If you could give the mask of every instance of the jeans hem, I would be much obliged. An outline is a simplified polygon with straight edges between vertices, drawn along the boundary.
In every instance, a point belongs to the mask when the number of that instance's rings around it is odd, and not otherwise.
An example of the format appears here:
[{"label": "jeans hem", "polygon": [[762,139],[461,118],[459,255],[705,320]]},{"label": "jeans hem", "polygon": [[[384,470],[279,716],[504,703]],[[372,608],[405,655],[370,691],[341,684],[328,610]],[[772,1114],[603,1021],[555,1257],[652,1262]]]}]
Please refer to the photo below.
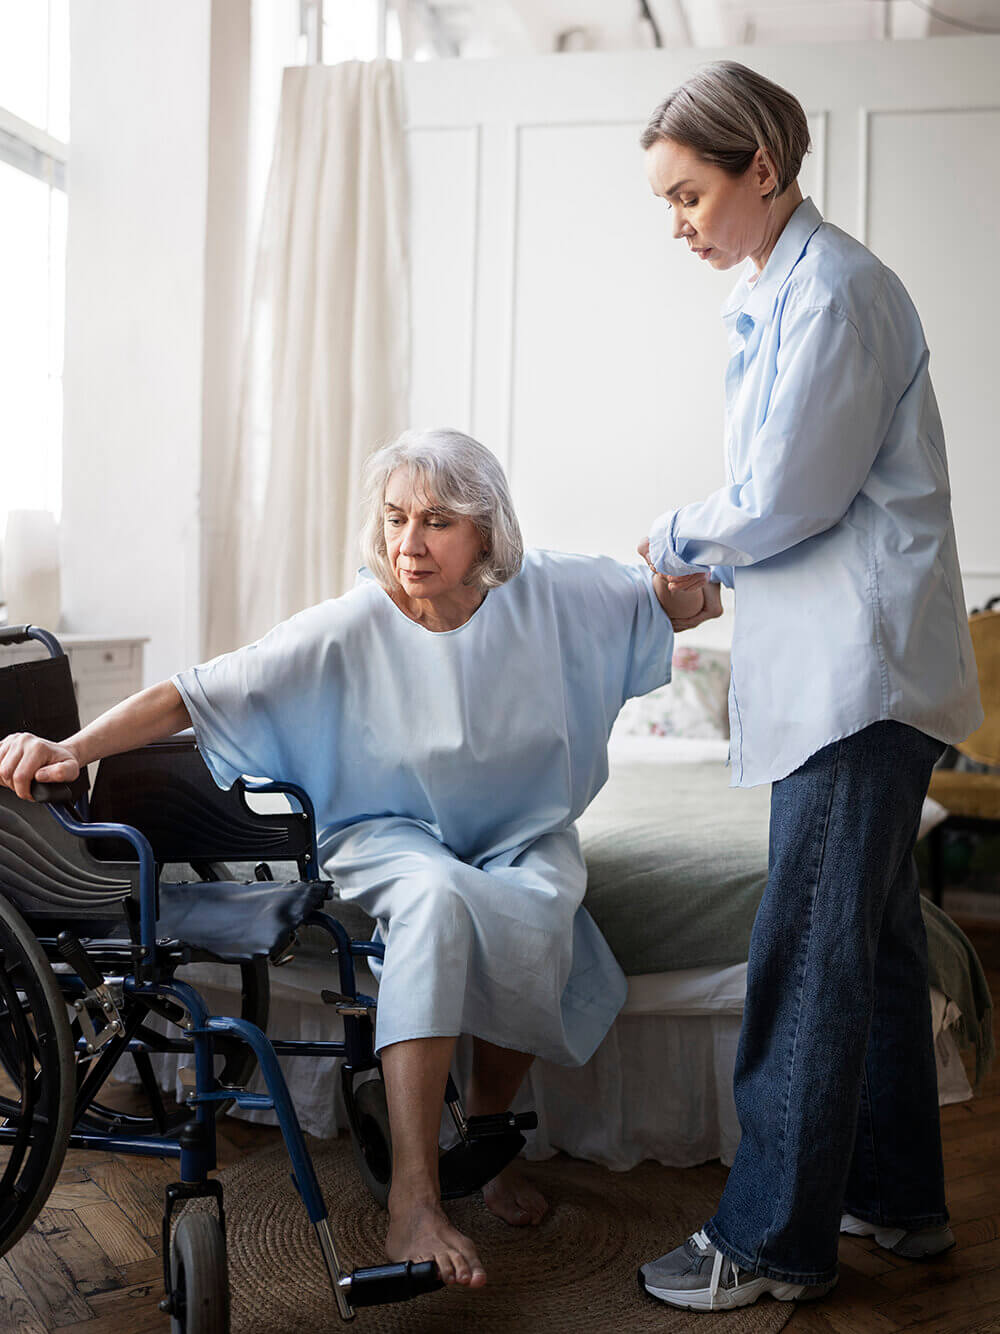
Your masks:
[{"label": "jeans hem", "polygon": [[722,1237],[712,1219],[704,1225],[703,1230],[715,1247],[742,1270],[777,1281],[801,1284],[809,1286],[827,1284],[838,1277],[838,1269],[836,1265],[826,1270],[801,1272],[780,1268],[749,1256],[741,1252]]},{"label": "jeans hem", "polygon": [[874,1211],[857,1208],[845,1201],[842,1212],[850,1215],[859,1220],[879,1227],[890,1228],[903,1228],[909,1232],[932,1227],[947,1226],[951,1218],[947,1211],[905,1218],[895,1217],[888,1219]]}]

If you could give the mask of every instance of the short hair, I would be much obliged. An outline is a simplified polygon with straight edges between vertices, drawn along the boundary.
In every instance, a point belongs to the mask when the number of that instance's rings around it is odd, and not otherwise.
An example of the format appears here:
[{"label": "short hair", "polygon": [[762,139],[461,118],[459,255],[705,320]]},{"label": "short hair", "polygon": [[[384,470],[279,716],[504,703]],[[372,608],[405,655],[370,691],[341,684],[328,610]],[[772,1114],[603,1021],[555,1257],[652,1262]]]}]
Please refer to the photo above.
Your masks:
[{"label": "short hair", "polygon": [[660,140],[670,139],[690,148],[706,161],[717,165],[734,177],[745,174],[758,150],[763,150],[774,170],[778,183],[770,198],[781,194],[795,182],[810,144],[808,122],[801,104],[790,92],[736,61],[718,61],[705,66],[677,88],[656,108],[639,140],[644,151]]},{"label": "short hair", "polygon": [[399,586],[388,559],[383,514],[387,482],[398,469],[404,470],[413,486],[447,512],[472,519],[484,538],[485,554],[472,568],[465,581],[484,592],[504,584],[520,571],[524,552],[522,536],[505,474],[497,458],[478,441],[452,428],[404,431],[396,440],[369,456],[363,468],[364,512],[361,543],[364,561],[383,587],[390,591]]}]

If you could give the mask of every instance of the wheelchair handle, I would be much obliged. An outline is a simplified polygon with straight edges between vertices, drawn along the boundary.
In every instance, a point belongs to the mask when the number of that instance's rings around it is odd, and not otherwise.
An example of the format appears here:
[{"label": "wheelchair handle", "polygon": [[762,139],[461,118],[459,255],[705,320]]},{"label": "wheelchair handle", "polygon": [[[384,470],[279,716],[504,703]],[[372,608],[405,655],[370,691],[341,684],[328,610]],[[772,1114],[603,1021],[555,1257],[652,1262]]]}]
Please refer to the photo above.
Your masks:
[{"label": "wheelchair handle", "polygon": [[59,804],[72,803],[73,795],[70,786],[66,784],[49,784],[33,781],[31,785],[31,796],[35,802],[43,804]]},{"label": "wheelchair handle", "polygon": [[356,1270],[343,1282],[348,1300],[353,1308],[407,1300],[444,1287],[434,1262],[410,1262],[380,1266]]},{"label": "wheelchair handle", "polygon": [[0,645],[18,644],[28,641],[31,637],[28,633],[31,627],[27,625],[0,626]]},{"label": "wheelchair handle", "polygon": [[63,649],[57,638],[48,631],[29,624],[0,626],[0,646],[18,644],[33,640],[37,640],[45,646],[51,657],[63,656]]}]

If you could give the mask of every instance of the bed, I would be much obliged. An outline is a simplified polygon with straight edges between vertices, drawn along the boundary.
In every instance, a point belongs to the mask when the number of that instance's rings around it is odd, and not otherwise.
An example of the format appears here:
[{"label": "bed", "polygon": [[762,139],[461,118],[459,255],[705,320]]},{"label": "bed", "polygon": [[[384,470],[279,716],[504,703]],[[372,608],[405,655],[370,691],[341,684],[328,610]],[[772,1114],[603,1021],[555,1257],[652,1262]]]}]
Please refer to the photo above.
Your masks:
[{"label": "bed", "polygon": [[[590,876],[586,902],[630,979],[627,1004],[589,1064],[575,1071],[536,1061],[516,1106],[537,1111],[540,1125],[529,1139],[528,1156],[540,1159],[560,1150],[622,1171],[649,1157],[670,1166],[691,1166],[717,1157],[731,1164],[739,1136],[731,1085],[745,989],[747,947],[752,921],[766,879],[769,790],[729,788],[725,737],[652,734],[641,721],[612,738],[609,781],[579,825]],[[974,1048],[980,1075],[992,1056],[990,995],[981,966],[967,938],[925,899],[931,968],[931,1007],[942,1104],[972,1096],[959,1051],[962,1044]],[[337,1036],[335,1015],[318,1001],[320,988],[331,984],[333,965],[317,940],[306,937],[291,964],[272,971],[271,1021],[274,1032],[309,1039]],[[308,1133],[329,1137],[347,1124],[334,1065],[301,1059],[282,1062],[303,1124]],[[210,1005],[232,1010],[231,969],[204,964],[192,968]],[[352,905],[331,905],[354,936],[367,936],[374,924]],[[177,1058],[159,1058],[165,1087],[178,1080]],[[457,1059],[460,1076],[468,1065],[469,1045],[460,1043]],[[924,832],[940,815],[929,802],[925,809]],[[270,1113],[238,1113],[251,1119],[268,1120]],[[376,992],[375,980],[367,976],[361,989]]]}]

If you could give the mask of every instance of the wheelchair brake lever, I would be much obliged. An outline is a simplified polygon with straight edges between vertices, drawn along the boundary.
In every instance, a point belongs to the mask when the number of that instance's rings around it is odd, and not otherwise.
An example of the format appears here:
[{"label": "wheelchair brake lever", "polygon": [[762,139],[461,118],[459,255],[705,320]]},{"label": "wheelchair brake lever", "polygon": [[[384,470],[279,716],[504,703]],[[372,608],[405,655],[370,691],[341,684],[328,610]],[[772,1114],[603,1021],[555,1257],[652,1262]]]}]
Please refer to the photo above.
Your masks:
[{"label": "wheelchair brake lever", "polygon": [[[69,931],[62,931],[57,938],[57,947],[64,960],[74,969],[86,989],[85,995],[72,1003],[85,1042],[87,1053],[92,1054],[104,1047],[114,1037],[124,1031],[124,1025],[111,988],[87,954],[78,938]],[[101,1021],[106,1021],[100,1031],[96,1029],[88,1008],[88,1002],[99,1009]]]},{"label": "wheelchair brake lever", "polygon": [[104,979],[85,951],[79,939],[69,931],[63,930],[57,937],[57,948],[65,961],[70,964],[84,983],[89,992],[96,992],[104,983]]}]

